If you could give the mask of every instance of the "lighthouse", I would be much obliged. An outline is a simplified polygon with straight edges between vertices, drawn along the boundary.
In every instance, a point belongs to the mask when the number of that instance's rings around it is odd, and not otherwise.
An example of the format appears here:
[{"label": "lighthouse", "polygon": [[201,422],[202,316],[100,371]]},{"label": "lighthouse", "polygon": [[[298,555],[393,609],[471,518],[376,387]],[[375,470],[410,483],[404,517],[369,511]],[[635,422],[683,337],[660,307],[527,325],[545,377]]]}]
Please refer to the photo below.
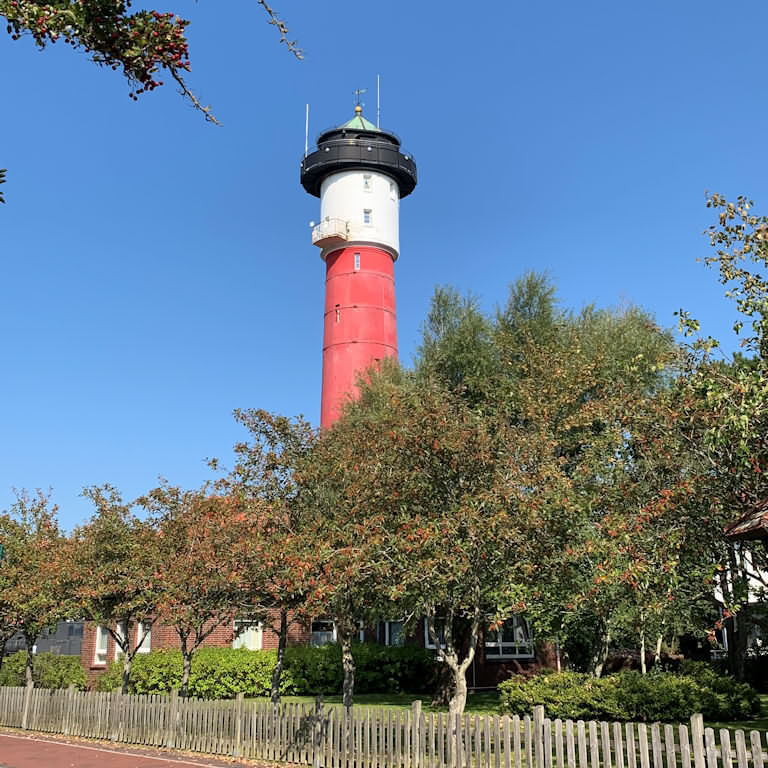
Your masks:
[{"label": "lighthouse", "polygon": [[417,182],[417,169],[412,155],[402,149],[400,139],[393,133],[381,130],[364,117],[358,103],[353,118],[339,127],[324,132],[318,137],[316,150],[306,155],[301,164],[301,184],[308,193],[320,199],[320,221],[312,230],[312,243],[320,248],[326,267],[321,408],[321,426],[328,427],[338,418],[345,399],[356,394],[356,381],[359,374],[377,361],[397,356],[394,265],[399,256],[399,218],[400,200],[413,192]]}]

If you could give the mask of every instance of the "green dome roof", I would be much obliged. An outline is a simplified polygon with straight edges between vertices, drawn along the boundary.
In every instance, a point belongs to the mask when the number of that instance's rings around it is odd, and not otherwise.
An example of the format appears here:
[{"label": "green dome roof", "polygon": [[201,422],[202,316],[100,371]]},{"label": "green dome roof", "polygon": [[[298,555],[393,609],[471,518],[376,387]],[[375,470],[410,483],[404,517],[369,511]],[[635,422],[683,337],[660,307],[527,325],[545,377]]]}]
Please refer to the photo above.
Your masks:
[{"label": "green dome roof", "polygon": [[342,130],[362,130],[380,132],[380,129],[363,117],[361,110],[356,109],[356,113],[353,118],[339,127]]}]

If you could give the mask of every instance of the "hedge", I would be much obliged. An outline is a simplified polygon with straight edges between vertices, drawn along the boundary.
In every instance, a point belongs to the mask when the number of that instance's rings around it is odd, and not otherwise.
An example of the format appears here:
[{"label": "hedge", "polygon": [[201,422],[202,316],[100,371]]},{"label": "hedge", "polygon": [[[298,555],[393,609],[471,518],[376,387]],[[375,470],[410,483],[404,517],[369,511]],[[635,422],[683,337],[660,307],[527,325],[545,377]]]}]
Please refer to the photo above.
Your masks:
[{"label": "hedge", "polygon": [[[272,672],[277,658],[276,651],[238,649],[209,647],[198,650],[194,655],[189,685],[189,696],[210,699],[232,698],[241,692],[250,697],[269,696]],[[432,653],[417,647],[390,647],[360,644],[352,647],[356,663],[355,690],[359,693],[431,692],[436,679],[436,662]],[[286,652],[281,688],[282,694],[297,695],[335,694],[341,692],[343,679],[340,647],[335,644],[321,647],[289,647]],[[180,686],[182,674],[181,652],[173,648],[136,656],[132,665],[130,688],[132,692],[147,694],[165,693]],[[97,689],[107,692],[121,686],[122,662],[115,662],[97,680]]]},{"label": "hedge", "polygon": [[581,673],[569,672],[541,674],[529,679],[516,677],[499,684],[501,712],[520,715],[529,714],[535,705],[543,705],[549,717],[566,719],[599,719],[624,721],[679,722],[688,719],[692,714],[701,713],[708,720],[729,720],[748,719],[760,714],[760,697],[751,686],[717,674],[705,665],[689,668],[689,675],[660,672],[643,675],[632,670],[597,679]]},{"label": "hedge", "polygon": [[[36,687],[51,689],[67,688],[71,683],[79,690],[86,690],[87,677],[79,656],[63,655],[57,655],[49,653],[41,653],[34,656],[33,665],[33,677]],[[20,651],[5,658],[0,671],[0,686],[20,686],[25,684],[26,651]]]}]

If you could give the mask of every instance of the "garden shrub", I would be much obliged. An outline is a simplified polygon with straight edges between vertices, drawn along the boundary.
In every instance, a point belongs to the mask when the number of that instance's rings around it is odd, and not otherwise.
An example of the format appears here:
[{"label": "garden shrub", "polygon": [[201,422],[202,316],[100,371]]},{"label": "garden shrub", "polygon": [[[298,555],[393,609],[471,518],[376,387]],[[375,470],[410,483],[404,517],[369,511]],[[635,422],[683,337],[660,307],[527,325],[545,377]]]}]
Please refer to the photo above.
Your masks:
[{"label": "garden shrub", "polygon": [[[414,693],[430,691],[435,687],[437,664],[433,653],[416,646],[386,646],[370,644],[353,644],[352,651],[356,666],[355,677],[355,693]],[[322,647],[289,647],[286,652],[286,668],[292,672],[296,693],[306,695],[341,693],[343,680],[340,645],[330,644]]]},{"label": "garden shrub", "polygon": [[757,692],[748,685],[716,674],[712,669],[697,668],[689,675],[660,672],[643,675],[635,671],[627,671],[597,679],[575,672],[541,675],[528,679],[515,677],[499,685],[502,711],[519,715],[529,714],[534,706],[543,705],[550,718],[677,722],[687,720],[693,713],[702,713],[706,719],[715,720],[745,719],[760,714],[760,701]]},{"label": "garden shrub", "polygon": [[[194,655],[189,683],[189,696],[208,699],[221,699],[234,698],[241,692],[247,697],[266,696],[270,693],[272,671],[276,662],[276,652],[216,647],[200,648]],[[180,687],[183,673],[183,659],[180,651],[176,649],[166,649],[138,655],[133,660],[130,679],[131,692],[142,694],[163,694]],[[119,689],[122,683],[122,661],[116,661],[97,680],[97,690],[108,691]],[[293,688],[290,672],[284,672],[281,689],[283,693],[293,693]]]},{"label": "garden shrub", "polygon": [[[244,649],[218,648],[201,648],[193,656],[188,695],[207,699],[232,698],[241,692],[249,697],[268,696],[271,688],[271,677],[277,656],[274,650],[251,651]],[[432,654],[418,647],[392,647],[369,645],[354,645],[353,652],[356,662],[355,690],[359,693],[382,693],[417,692],[429,690],[435,679],[436,662]],[[343,678],[340,646],[332,644],[321,647],[289,647],[286,652],[281,688],[283,694],[316,695],[341,693]],[[146,694],[166,693],[180,687],[182,674],[181,652],[172,648],[135,656],[129,686],[132,692]],[[121,685],[122,664],[118,661],[108,667],[97,681],[97,690],[108,691],[119,689]]]},{"label": "garden shrub", "polygon": [[[59,689],[74,685],[77,690],[85,690],[87,678],[79,656],[59,655],[48,653],[41,653],[34,656],[33,663],[33,678],[36,687],[48,689]],[[0,686],[21,686],[25,684],[25,677],[26,651],[20,651],[5,658],[0,673]]]}]

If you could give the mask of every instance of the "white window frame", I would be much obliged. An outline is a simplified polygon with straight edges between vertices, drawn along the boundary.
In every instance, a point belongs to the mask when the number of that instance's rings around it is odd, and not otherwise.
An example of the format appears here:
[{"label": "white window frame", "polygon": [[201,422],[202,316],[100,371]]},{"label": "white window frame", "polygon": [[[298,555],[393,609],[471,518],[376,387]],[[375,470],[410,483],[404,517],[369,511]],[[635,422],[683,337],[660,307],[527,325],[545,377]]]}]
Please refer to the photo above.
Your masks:
[{"label": "white window frame", "polygon": [[363,173],[363,187],[364,191],[368,192],[372,192],[373,188],[372,178],[372,174],[368,173]]},{"label": "white window frame", "polygon": [[355,252],[354,255],[354,268],[355,272],[360,270],[361,260],[361,256],[360,252]]},{"label": "white window frame", "polygon": [[[329,619],[317,618],[312,621],[310,626],[311,636],[310,644],[314,647],[318,647],[337,642],[337,629],[335,623]],[[330,640],[322,643],[316,641],[315,635],[319,635],[321,634],[325,635],[330,634],[326,631],[322,632],[317,632],[312,629],[312,625],[316,622],[321,622],[332,625],[332,629],[330,633],[331,637]]]},{"label": "white window frame", "polygon": [[[97,625],[96,630],[94,656],[93,662],[95,666],[106,666],[108,650],[108,631],[103,625]],[[103,651],[101,647],[103,644]]]},{"label": "white window frame", "polygon": [[[388,620],[384,622],[384,643],[386,646],[399,647],[405,645],[404,621],[400,620]],[[391,624],[400,624],[400,634],[401,642],[396,646],[393,645],[392,641]],[[425,630],[426,628],[426,619],[425,621]]]},{"label": "white window frame", "polygon": [[[504,641],[500,635],[501,629],[491,632],[486,630],[484,638],[485,660],[489,661],[509,659],[535,658],[533,633],[526,619],[518,615],[513,615],[503,623],[512,622],[513,630],[513,635],[517,635],[521,625],[528,640],[518,639],[510,641]],[[499,649],[500,653],[488,654],[487,648]],[[495,636],[496,640],[489,640],[488,636]]]},{"label": "white window frame", "polygon": [[[259,621],[257,625],[246,619],[235,619],[233,623],[233,637],[232,648],[244,648],[248,650],[261,650],[263,647],[263,625]],[[255,639],[256,637],[255,647],[251,647],[244,642],[246,633],[255,632]],[[239,632],[239,626],[242,627]]]},{"label": "white window frame", "polygon": [[[445,621],[444,617],[437,617],[434,619],[435,627],[439,640],[440,638],[440,649],[445,648],[445,644],[444,629]],[[438,650],[437,646],[432,643],[429,635],[427,618],[425,616],[424,621],[424,636],[425,648],[433,650]]]},{"label": "white window frame", "polygon": [[367,209],[367,208],[363,210],[363,225],[373,225],[372,217],[372,213],[373,213],[372,209]]},{"label": "white window frame", "polygon": [[138,622],[137,637],[138,653],[148,653],[151,651],[152,621],[148,619]]}]

